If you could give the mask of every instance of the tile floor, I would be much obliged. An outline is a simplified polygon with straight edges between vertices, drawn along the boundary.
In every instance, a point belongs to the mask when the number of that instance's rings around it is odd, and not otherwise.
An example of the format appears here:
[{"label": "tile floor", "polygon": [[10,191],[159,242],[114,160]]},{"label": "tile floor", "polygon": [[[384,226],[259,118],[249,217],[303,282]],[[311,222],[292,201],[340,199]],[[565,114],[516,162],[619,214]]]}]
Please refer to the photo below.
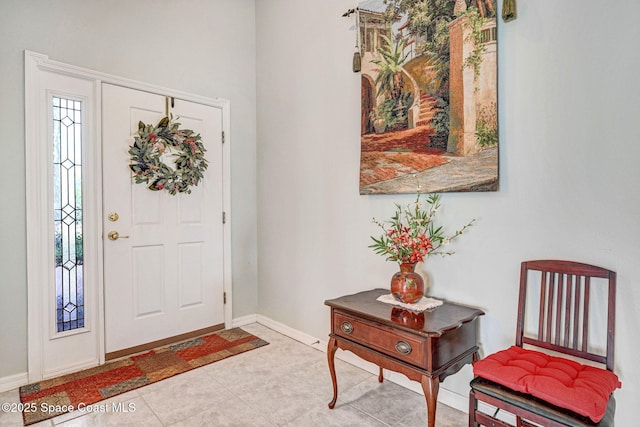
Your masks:
[{"label": "tile floor", "polygon": [[[327,426],[384,426],[405,427],[426,425],[425,402],[423,396],[388,381],[379,384],[376,376],[336,359],[339,392],[337,405],[332,411],[326,407],[332,396],[332,388],[325,353],[291,339],[259,324],[250,324],[241,328],[268,341],[270,345],[247,352],[100,402],[110,411],[91,413],[76,411],[39,423],[33,426],[231,426],[245,427],[278,426],[298,427]],[[437,411],[437,427],[459,427],[467,425],[466,414],[439,403]],[[0,427],[22,426],[21,414],[0,412]],[[17,390],[0,393],[0,403],[20,402]],[[129,411],[113,412],[114,404]]]}]

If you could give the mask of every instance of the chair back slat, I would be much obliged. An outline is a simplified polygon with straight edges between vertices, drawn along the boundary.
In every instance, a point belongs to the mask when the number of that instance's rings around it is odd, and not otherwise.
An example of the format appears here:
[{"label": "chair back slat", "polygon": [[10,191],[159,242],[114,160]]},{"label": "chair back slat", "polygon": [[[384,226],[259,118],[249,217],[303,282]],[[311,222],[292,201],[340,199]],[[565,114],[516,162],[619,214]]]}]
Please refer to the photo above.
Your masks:
[{"label": "chair back slat", "polygon": [[543,303],[547,306],[546,313],[546,334],[543,334],[545,337],[544,341],[550,343],[551,341],[551,335],[552,325],[553,313],[554,283],[554,277],[552,273],[542,275],[547,279],[548,295],[548,299]]},{"label": "chair back slat", "polygon": [[564,326],[564,337],[563,346],[570,347],[571,325],[572,312],[572,302],[574,298],[574,293],[573,295],[574,287],[574,275],[567,275],[567,293],[565,302],[565,306],[566,320]]},{"label": "chair back slat", "polygon": [[579,277],[576,277],[575,288],[574,308],[573,331],[573,341],[572,348],[577,349],[578,345],[580,313],[580,305],[582,288],[579,285]]},{"label": "chair back slat", "polygon": [[[545,298],[547,286],[546,274],[541,274],[540,299],[541,303],[539,307],[539,314],[538,335],[538,339],[542,342],[544,339],[544,335],[545,329],[544,325],[545,317],[546,298]],[[522,288],[521,291],[522,294]]]},{"label": "chair back slat", "polygon": [[[590,291],[590,281],[588,277],[586,277],[584,283],[584,306],[583,310],[585,319],[589,319],[589,313]],[[582,351],[587,351],[588,331],[588,322],[584,322],[583,328],[582,347]]]},{"label": "chair back slat", "polygon": [[555,344],[560,345],[562,336],[561,331],[561,319],[563,315],[563,304],[562,306],[564,288],[563,283],[564,279],[564,275],[558,275],[557,278],[557,302],[555,305],[556,309],[555,328]]},{"label": "chair back slat", "polygon": [[[605,364],[609,370],[613,370],[613,343],[615,311],[615,273],[600,267],[567,261],[543,261],[524,261],[521,267],[520,292],[516,341],[516,345],[527,344]],[[594,335],[606,335],[606,346],[599,342],[590,343],[590,316],[594,326]],[[537,319],[526,317],[528,303],[533,309],[537,303]],[[527,294],[528,289],[539,285],[540,290]],[[529,282],[537,274],[541,279]],[[527,302],[527,295],[534,297],[533,301]],[[595,301],[591,296],[594,291],[598,297]],[[527,329],[535,325],[537,329],[532,331]],[[596,321],[605,319],[600,326]],[[539,300],[535,302],[535,294],[539,295]],[[601,330],[606,330],[606,334],[598,334]],[[599,306],[593,306],[598,301]]]}]

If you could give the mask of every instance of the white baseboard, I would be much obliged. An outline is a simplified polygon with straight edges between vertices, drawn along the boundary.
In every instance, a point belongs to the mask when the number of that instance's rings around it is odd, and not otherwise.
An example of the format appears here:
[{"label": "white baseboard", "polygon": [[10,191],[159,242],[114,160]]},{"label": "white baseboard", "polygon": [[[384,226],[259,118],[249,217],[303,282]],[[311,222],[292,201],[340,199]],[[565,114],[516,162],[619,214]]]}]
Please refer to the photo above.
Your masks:
[{"label": "white baseboard", "polygon": [[[261,324],[282,334],[326,353],[328,341],[319,339],[297,330],[267,317],[260,315],[255,316],[257,323]],[[441,386],[438,395],[438,401],[448,406],[468,414],[468,396],[463,396],[458,393],[449,390]],[[337,358],[373,374],[377,376],[379,371],[379,366],[362,359],[350,352],[339,349],[336,353]],[[409,380],[405,375],[391,371],[385,370],[384,375],[386,379],[397,384],[422,395],[424,394],[420,384],[414,381]],[[234,319],[234,326],[236,322]]]},{"label": "white baseboard", "polygon": [[26,373],[22,373],[4,377],[0,377],[0,393],[16,389],[17,388],[28,384],[28,374]]},{"label": "white baseboard", "polygon": [[[320,348],[316,347],[320,344],[320,340],[314,337],[269,318],[261,315],[257,315],[257,322],[267,327],[283,334],[293,339],[318,349]],[[326,349],[326,342],[324,347]]]},{"label": "white baseboard", "polygon": [[253,323],[257,323],[257,317],[254,313],[253,315],[249,315],[237,318],[232,319],[232,327],[239,327]]}]

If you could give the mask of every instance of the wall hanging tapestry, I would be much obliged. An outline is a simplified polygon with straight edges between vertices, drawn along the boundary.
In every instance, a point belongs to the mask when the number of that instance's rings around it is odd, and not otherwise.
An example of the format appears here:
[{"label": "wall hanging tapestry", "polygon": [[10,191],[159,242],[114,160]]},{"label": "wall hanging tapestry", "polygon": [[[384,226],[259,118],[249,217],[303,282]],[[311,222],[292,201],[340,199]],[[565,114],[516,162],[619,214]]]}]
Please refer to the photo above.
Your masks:
[{"label": "wall hanging tapestry", "polygon": [[180,123],[172,122],[169,117],[164,117],[156,126],[139,122],[138,131],[134,138],[134,144],[130,146],[131,164],[129,165],[136,183],[145,183],[151,191],[167,190],[172,196],[178,193],[191,193],[191,186],[197,186],[203,177],[209,163],[204,156],[205,150],[200,134],[195,134],[192,130],[179,128]]},{"label": "wall hanging tapestry", "polygon": [[88,410],[99,401],[173,376],[268,344],[269,343],[239,328],[233,328],[119,360],[79,372],[21,387],[19,391],[23,414],[24,425],[28,425],[57,416],[72,410]]},{"label": "wall hanging tapestry", "polygon": [[498,187],[497,52],[496,0],[364,0],[357,7],[359,42],[361,57],[361,143],[360,194],[416,193],[419,189],[424,192],[495,191]]}]

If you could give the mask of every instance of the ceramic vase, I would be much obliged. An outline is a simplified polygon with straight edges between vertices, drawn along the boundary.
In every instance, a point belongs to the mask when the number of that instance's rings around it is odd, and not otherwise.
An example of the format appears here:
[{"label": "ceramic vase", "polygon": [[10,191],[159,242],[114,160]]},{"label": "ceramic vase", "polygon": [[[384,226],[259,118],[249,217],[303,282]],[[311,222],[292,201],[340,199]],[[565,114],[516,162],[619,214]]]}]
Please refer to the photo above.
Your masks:
[{"label": "ceramic vase", "polygon": [[415,270],[416,263],[404,262],[400,264],[400,271],[394,274],[391,280],[391,293],[396,300],[405,303],[415,303],[423,297],[424,293],[424,282],[422,277]]}]

